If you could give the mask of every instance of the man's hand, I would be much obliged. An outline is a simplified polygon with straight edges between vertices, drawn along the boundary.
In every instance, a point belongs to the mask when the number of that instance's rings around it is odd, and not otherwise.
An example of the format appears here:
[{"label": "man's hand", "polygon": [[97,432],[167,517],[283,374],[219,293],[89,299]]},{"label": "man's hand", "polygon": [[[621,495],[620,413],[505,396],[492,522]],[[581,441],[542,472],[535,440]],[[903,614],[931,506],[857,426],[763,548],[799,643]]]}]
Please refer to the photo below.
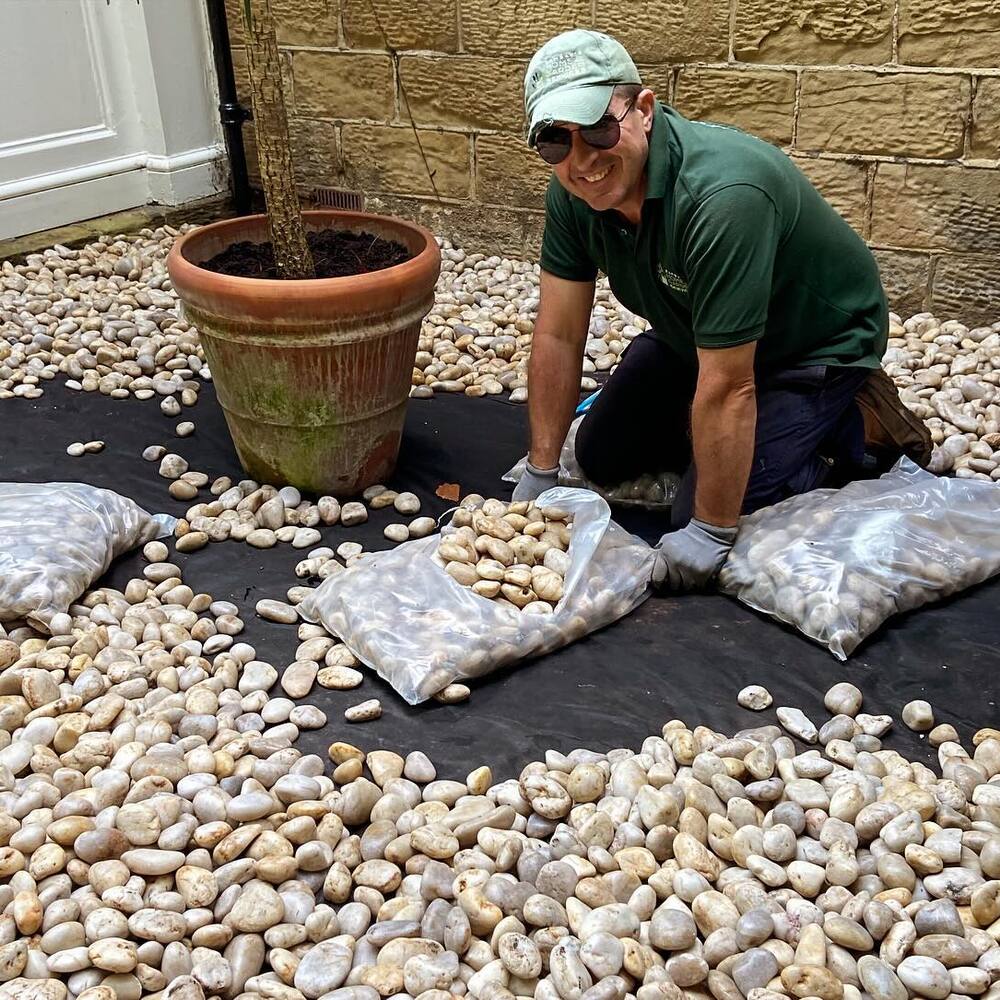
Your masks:
[{"label": "man's hand", "polygon": [[528,461],[521,477],[514,489],[512,496],[512,501],[533,501],[545,490],[558,485],[559,466],[549,469],[538,469]]},{"label": "man's hand", "polygon": [[652,577],[654,586],[677,592],[683,592],[704,588],[712,581],[722,567],[736,539],[738,528],[715,526],[693,518],[685,528],[663,535],[656,548],[656,557]]}]

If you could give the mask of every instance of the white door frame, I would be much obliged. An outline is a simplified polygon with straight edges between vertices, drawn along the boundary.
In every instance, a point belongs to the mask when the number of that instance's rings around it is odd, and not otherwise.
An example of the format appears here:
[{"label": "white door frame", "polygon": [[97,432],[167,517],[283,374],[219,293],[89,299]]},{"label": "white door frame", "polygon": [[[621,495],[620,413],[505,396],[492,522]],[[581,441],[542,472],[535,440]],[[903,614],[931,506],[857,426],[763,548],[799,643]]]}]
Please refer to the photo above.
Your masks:
[{"label": "white door frame", "polygon": [[[223,191],[228,183],[209,30],[202,0],[4,0],[0,6],[0,86],[21,101],[38,104],[39,135],[22,126],[20,135],[0,135],[0,238],[13,237],[153,202],[174,205]],[[44,101],[54,99],[30,80],[3,80],[4,50],[25,42],[25,17],[33,18],[29,34],[44,28],[46,17],[69,17],[81,36],[75,51],[28,53],[27,60],[37,62],[39,75],[47,73],[54,59],[75,59],[75,79],[83,73],[90,91],[80,103],[80,122],[74,127],[46,132]],[[72,94],[61,97],[72,107]],[[27,59],[19,52],[22,68]]]}]

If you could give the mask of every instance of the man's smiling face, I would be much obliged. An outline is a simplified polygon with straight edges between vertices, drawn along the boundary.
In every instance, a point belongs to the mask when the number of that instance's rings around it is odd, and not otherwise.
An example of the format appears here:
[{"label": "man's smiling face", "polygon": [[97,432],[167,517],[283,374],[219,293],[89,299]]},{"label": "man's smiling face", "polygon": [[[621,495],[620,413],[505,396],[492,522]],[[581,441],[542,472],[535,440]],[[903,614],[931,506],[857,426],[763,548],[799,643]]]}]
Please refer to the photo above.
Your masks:
[{"label": "man's smiling face", "polygon": [[[617,208],[627,201],[641,183],[648,155],[648,135],[652,125],[655,96],[651,90],[643,89],[620,122],[621,135],[617,144],[610,149],[598,149],[589,145],[580,137],[578,125],[562,122],[555,123],[572,131],[572,147],[565,159],[552,168],[564,189],[583,200],[597,212]],[[607,108],[609,113],[620,119],[630,100],[616,92]]]}]

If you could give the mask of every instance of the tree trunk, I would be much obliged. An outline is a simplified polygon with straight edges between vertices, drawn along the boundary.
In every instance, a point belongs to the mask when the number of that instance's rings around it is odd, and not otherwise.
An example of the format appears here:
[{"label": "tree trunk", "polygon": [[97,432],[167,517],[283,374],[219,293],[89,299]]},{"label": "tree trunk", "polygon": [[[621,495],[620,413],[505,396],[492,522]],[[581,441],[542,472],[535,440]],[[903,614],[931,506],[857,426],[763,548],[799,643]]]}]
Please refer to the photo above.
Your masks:
[{"label": "tree trunk", "polygon": [[315,278],[315,266],[307,242],[297,194],[291,157],[280,61],[270,0],[242,0],[255,130],[261,178],[266,204],[274,255],[279,274],[286,279]]}]

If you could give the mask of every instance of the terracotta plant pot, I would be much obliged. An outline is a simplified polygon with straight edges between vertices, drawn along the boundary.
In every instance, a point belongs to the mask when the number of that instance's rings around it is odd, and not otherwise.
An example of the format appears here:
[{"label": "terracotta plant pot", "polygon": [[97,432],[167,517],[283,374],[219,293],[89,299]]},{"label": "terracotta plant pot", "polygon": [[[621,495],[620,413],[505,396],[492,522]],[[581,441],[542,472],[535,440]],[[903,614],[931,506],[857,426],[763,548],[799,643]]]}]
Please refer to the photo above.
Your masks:
[{"label": "terracotta plant pot", "polygon": [[228,276],[204,269],[198,265],[239,241],[267,242],[270,238],[264,214],[222,221],[193,231],[176,241],[167,260],[171,281],[183,303],[186,318],[198,328],[220,402],[241,463],[252,479],[277,485],[293,485],[311,492],[348,496],[389,477],[397,460],[421,321],[432,307],[441,258],[439,249],[430,231],[398,218],[351,212],[315,211],[303,213],[308,230],[337,229],[368,233],[404,244],[413,256],[400,265],[360,275],[310,280],[273,280]]}]

